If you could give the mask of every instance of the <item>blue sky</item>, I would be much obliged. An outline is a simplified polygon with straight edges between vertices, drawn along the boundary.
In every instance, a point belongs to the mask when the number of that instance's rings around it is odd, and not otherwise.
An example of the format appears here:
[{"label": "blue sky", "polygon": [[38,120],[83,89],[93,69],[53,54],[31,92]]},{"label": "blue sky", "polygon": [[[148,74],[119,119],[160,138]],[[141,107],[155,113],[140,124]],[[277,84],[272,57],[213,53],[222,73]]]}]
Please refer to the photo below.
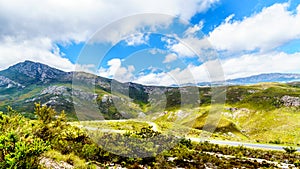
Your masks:
[{"label": "blue sky", "polygon": [[[255,74],[279,72],[286,73],[300,73],[300,0],[294,0],[200,0],[188,0],[184,2],[177,0],[171,0],[147,2],[141,2],[137,0],[112,1],[96,0],[79,1],[75,2],[68,0],[58,3],[48,0],[42,2],[34,0],[23,1],[16,1],[0,0],[0,24],[4,26],[0,27],[0,69],[4,69],[11,65],[26,60],[30,60],[43,63],[67,71],[79,70],[94,73],[105,77],[151,85],[169,85],[228,79],[250,76]],[[34,11],[33,4],[40,9]]]}]

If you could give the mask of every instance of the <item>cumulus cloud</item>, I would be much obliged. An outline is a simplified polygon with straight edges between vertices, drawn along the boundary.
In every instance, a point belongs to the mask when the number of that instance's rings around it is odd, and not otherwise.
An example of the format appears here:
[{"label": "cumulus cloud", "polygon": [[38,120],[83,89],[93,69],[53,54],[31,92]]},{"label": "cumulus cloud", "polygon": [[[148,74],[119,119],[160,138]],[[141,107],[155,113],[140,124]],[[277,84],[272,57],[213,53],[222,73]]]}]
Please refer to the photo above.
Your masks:
[{"label": "cumulus cloud", "polygon": [[216,28],[210,33],[208,38],[211,43],[219,50],[240,51],[249,50],[249,51],[258,49],[262,51],[267,51],[275,48],[290,40],[296,39],[300,39],[300,4],[295,12],[288,11],[289,3],[284,3],[282,4],[275,4],[269,7],[263,9],[261,12],[245,18],[241,21],[232,20],[233,15],[229,16],[225,21],[225,22]]},{"label": "cumulus cloud", "polygon": [[171,85],[178,84],[176,85],[191,83],[208,82],[219,81],[254,75],[265,73],[272,73],[276,72],[289,73],[299,73],[300,57],[300,53],[289,54],[282,52],[269,52],[271,53],[259,54],[249,54],[236,58],[231,58],[226,60],[222,60],[220,65],[218,60],[213,60],[205,63],[198,66],[191,64],[183,69],[176,68],[167,72],[151,72],[147,74],[142,74],[134,78],[134,82],[143,84],[152,85]]},{"label": "cumulus cloud", "polygon": [[132,81],[133,77],[134,77],[133,72],[135,69],[133,65],[130,65],[126,67],[124,67],[121,65],[121,61],[119,58],[116,58],[109,60],[108,63],[107,62],[108,68],[104,68],[102,67],[98,70],[98,74],[103,77],[112,78],[121,82],[127,82]]},{"label": "cumulus cloud", "polygon": [[27,41],[28,40],[21,41],[21,42],[13,38],[8,37],[0,42],[0,69],[2,70],[7,68],[10,66],[22,61],[29,60],[46,64],[50,66],[58,68],[65,71],[70,71],[74,70],[74,65],[67,59],[61,57],[62,53],[59,50],[59,48],[52,44],[50,39],[47,38],[35,39]]},{"label": "cumulus cloud", "polygon": [[128,46],[137,46],[143,44],[147,44],[149,39],[149,34],[145,34],[145,35],[141,33],[137,33],[139,34],[130,34],[129,37],[126,38],[125,41],[126,42]]},{"label": "cumulus cloud", "polygon": [[166,48],[170,51],[176,53],[179,57],[183,58],[190,57],[197,57],[197,55],[202,62],[215,59],[216,58],[207,58],[205,55],[206,52],[213,50],[213,47],[201,31],[201,30],[203,26],[203,21],[200,21],[197,25],[192,25],[185,30],[182,35],[183,36],[175,35],[169,37],[173,37],[175,38],[170,38],[166,37],[162,38],[162,41],[166,42]]},{"label": "cumulus cloud", "polygon": [[289,73],[293,72],[295,73],[299,73],[300,57],[300,53],[289,54],[282,52],[269,52],[271,53],[259,54],[248,54],[237,58],[233,58],[226,60],[222,61],[222,65],[227,79],[230,79],[255,75],[263,73],[272,73],[276,72]]},{"label": "cumulus cloud", "polygon": [[[105,25],[124,17],[136,14],[147,13],[159,13],[173,16],[177,16],[187,20],[189,20],[195,13],[204,11],[219,0],[205,0],[201,1],[195,0],[188,0],[182,5],[182,0],[166,0],[162,1],[156,0],[150,1],[130,0],[122,1],[112,0],[108,1],[104,0],[77,0],[79,1],[65,0],[63,2],[56,0],[46,0],[42,1],[36,0],[0,0],[0,40],[1,48],[0,52],[1,64],[2,69],[16,62],[27,59],[31,59],[35,61],[39,61],[64,70],[70,70],[75,67],[66,59],[62,58],[62,53],[55,53],[56,47],[56,43],[66,44],[72,42],[86,42],[90,36]],[[156,17],[146,20],[142,17],[138,20],[131,20],[129,25],[124,26],[120,28],[115,27],[116,37],[119,37],[125,33],[129,33],[137,27],[150,26],[161,24],[168,24],[169,21],[164,18],[158,18]],[[40,44],[35,41],[42,41],[48,39],[47,46],[40,47]],[[6,41],[7,38],[15,39],[13,43]],[[114,38],[114,35],[105,35],[112,39]]]},{"label": "cumulus cloud", "polygon": [[199,23],[194,25],[194,26],[189,27],[184,33],[184,36],[187,37],[192,37],[190,36],[194,37],[196,33],[200,31],[203,27],[204,23],[205,22],[201,21]]},{"label": "cumulus cloud", "polygon": [[194,51],[189,48],[190,47],[185,44],[179,42],[179,43],[174,44],[169,47],[169,50],[173,51],[171,52],[175,52],[181,57],[194,57],[195,55]]},{"label": "cumulus cloud", "polygon": [[[109,1],[103,0],[77,0],[79,1],[66,0],[62,2],[57,0],[47,0],[43,1],[33,0],[0,0],[0,19],[1,27],[0,31],[1,35],[14,36],[21,36],[27,39],[33,37],[48,36],[53,40],[64,41],[71,40],[80,41],[84,41],[93,33],[100,28],[118,19],[135,14],[150,13],[157,13],[180,17],[184,19],[189,20],[195,13],[204,11],[219,0],[205,0],[201,1],[195,0],[187,0],[183,6],[181,0],[167,0],[163,1],[155,0],[146,2],[137,0],[131,0],[121,1],[113,0]],[[145,23],[148,24],[152,23],[156,24],[160,23],[160,18],[154,18],[149,21],[142,18],[131,25],[128,25],[121,29],[127,29],[126,27],[134,26]]]},{"label": "cumulus cloud", "polygon": [[92,64],[76,64],[75,67],[75,71],[80,72],[85,72],[93,74],[95,74],[96,70],[95,72],[96,65]]},{"label": "cumulus cloud", "polygon": [[177,55],[173,53],[166,55],[164,60],[163,63],[168,63],[176,60],[177,59]]},{"label": "cumulus cloud", "polygon": [[178,85],[191,84],[195,84],[199,82],[207,82],[211,81],[209,75],[207,71],[207,68],[205,64],[204,64],[200,66],[189,65],[185,68],[184,69],[176,68],[171,70],[167,72],[161,72],[157,73],[155,72],[151,72],[147,74],[143,74],[134,78],[134,82],[142,84],[151,85],[161,85],[165,86]]},{"label": "cumulus cloud", "polygon": [[105,77],[111,77],[115,75],[117,71],[121,66],[121,60],[117,58],[116,58],[109,60],[107,64],[108,66],[108,68],[107,69],[102,67],[99,70],[99,75]]}]

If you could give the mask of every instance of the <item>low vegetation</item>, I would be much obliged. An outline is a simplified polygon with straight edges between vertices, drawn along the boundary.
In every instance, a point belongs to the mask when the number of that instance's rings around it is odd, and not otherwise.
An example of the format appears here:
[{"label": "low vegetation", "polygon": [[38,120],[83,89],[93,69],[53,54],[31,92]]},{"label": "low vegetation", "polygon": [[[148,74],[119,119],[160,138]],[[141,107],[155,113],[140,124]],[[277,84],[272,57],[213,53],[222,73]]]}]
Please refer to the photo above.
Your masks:
[{"label": "low vegetation", "polygon": [[[120,166],[128,168],[173,168],[177,167],[194,168],[211,168],[216,166],[220,168],[275,168],[282,162],[288,163],[296,167],[300,166],[300,155],[291,148],[286,148],[286,151],[271,151],[250,149],[243,147],[236,147],[220,146],[208,143],[209,142],[194,143],[186,139],[177,138],[171,135],[164,134],[158,131],[153,131],[152,126],[139,128],[139,131],[122,133],[100,133],[94,132],[94,136],[89,135],[84,130],[69,124],[66,119],[64,112],[57,114],[53,109],[37,104],[35,106],[35,112],[37,119],[31,120],[24,117],[9,107],[8,111],[0,114],[0,168],[49,168],[55,164],[51,165],[48,163],[55,163],[58,165],[67,165],[76,168],[95,168],[99,167]],[[263,161],[256,160],[263,159]]]}]

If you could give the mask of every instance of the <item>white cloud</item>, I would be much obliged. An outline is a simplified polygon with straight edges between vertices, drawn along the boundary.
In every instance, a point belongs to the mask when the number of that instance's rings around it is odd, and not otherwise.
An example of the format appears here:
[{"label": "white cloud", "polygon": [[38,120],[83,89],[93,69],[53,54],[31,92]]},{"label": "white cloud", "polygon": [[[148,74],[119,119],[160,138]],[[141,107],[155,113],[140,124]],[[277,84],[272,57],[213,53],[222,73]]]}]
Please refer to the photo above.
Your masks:
[{"label": "white cloud", "polygon": [[126,42],[128,46],[136,46],[144,44],[147,44],[149,39],[149,34],[145,34],[145,35],[141,33],[137,33],[139,34],[130,34],[129,37],[126,38],[125,41]]},{"label": "white cloud", "polygon": [[96,65],[92,64],[76,64],[75,67],[75,71],[80,72],[85,72],[89,73],[94,74],[97,72],[95,71]]},{"label": "white cloud", "polygon": [[113,59],[112,59],[108,61],[107,65],[109,66],[108,69],[104,68],[100,68],[99,71],[99,75],[105,77],[112,77],[116,74],[117,70],[121,67],[121,60],[117,58]]},{"label": "white cloud", "polygon": [[190,27],[184,32],[184,36],[187,37],[192,37],[190,36],[194,37],[196,33],[200,31],[203,27],[204,23],[203,21],[198,22],[200,23],[193,25],[195,26]]},{"label": "white cloud", "polygon": [[166,55],[164,60],[163,63],[168,63],[176,60],[177,59],[177,55],[173,53]]},{"label": "white cloud", "polygon": [[[1,61],[0,66],[4,68],[15,63],[26,59],[30,59],[34,61],[38,61],[66,70],[70,70],[75,67],[68,60],[61,57],[63,53],[51,52],[56,50],[55,43],[84,42],[95,32],[100,28],[121,18],[132,15],[146,13],[157,13],[175,16],[179,16],[184,19],[189,20],[195,13],[207,10],[210,6],[219,0],[186,0],[183,6],[181,0],[166,0],[162,1],[156,0],[151,1],[129,0],[120,1],[114,0],[79,0],[75,1],[71,0],[64,0],[63,2],[58,0],[0,0],[0,45],[1,43],[0,57]],[[145,26],[154,26],[162,24],[169,24],[169,18],[159,18],[155,17],[146,20],[142,17],[137,20],[129,20],[127,25],[120,27],[112,27],[116,35],[109,35],[105,34],[112,42],[116,37],[119,38],[127,34],[136,33],[132,30],[141,29]],[[47,46],[39,46],[44,44],[35,43],[42,40],[48,39]],[[6,41],[7,38],[15,39],[13,43]]]},{"label": "white cloud", "polygon": [[162,39],[167,43],[167,47],[169,51],[177,54],[179,58],[180,57],[182,58],[191,57],[199,57],[199,61],[203,61],[212,60],[212,58],[207,58],[206,54],[209,48],[211,52],[213,48],[209,41],[205,38],[199,38],[196,36],[190,36],[182,38],[177,38],[178,40],[179,41],[169,40]]},{"label": "white cloud", "polygon": [[156,73],[152,72],[148,74],[143,74],[140,76],[134,78],[136,79],[132,82],[143,84],[150,85],[161,85],[166,86],[175,85],[179,85],[191,83],[194,84],[198,82],[202,82],[204,81],[209,83],[210,79],[208,75],[207,70],[205,65],[198,66],[188,65],[185,69],[181,69],[177,68],[169,71],[170,72],[164,72]]},{"label": "white cloud", "polygon": [[160,54],[164,54],[168,53],[164,50],[156,48],[152,49],[151,50],[150,48],[149,53],[153,55],[160,53]]},{"label": "white cloud", "polygon": [[[62,2],[58,0],[46,0],[42,1],[36,0],[0,0],[0,19],[1,27],[0,31],[1,35],[21,36],[25,38],[45,36],[51,37],[52,40],[64,41],[69,40],[84,41],[94,32],[105,25],[127,16],[146,13],[156,13],[174,16],[179,16],[184,19],[189,20],[192,16],[198,12],[202,12],[206,10],[218,0],[205,0],[201,1],[197,0],[187,0],[183,6],[181,0],[167,0],[161,1],[157,0],[147,1],[148,2],[137,0],[123,0],[125,1],[112,0],[108,1],[104,0],[79,0],[75,1],[69,0],[65,0]],[[164,18],[161,19],[153,17],[150,21],[142,18],[131,25],[127,25],[121,29],[131,29],[125,27],[134,27],[140,24],[141,25],[158,24],[164,22]]]},{"label": "white cloud", "polygon": [[195,55],[195,53],[185,44],[179,42],[179,43],[174,44],[171,46],[170,46],[169,50],[171,50],[171,51],[176,53],[181,57],[194,57]]},{"label": "white cloud", "polygon": [[272,73],[276,72],[289,73],[293,72],[296,73],[300,73],[299,71],[300,59],[300,53],[288,54],[281,52],[270,52],[272,53],[260,54],[256,54],[244,55],[238,58],[233,58],[223,61],[222,62],[223,68],[227,79],[230,79],[255,75],[263,73]]},{"label": "white cloud", "polygon": [[169,38],[165,37],[161,39],[161,40],[167,44],[166,47],[167,47],[169,51],[176,53],[179,57],[183,58],[188,57],[196,57],[198,56],[200,61],[207,60],[211,60],[213,59],[203,58],[207,56],[204,56],[207,51],[207,50],[211,50],[214,48],[213,47],[201,31],[201,30],[203,26],[203,21],[200,21],[198,24],[190,26],[183,32],[183,36],[181,38],[177,35],[170,35],[170,37],[175,37],[173,38]]},{"label": "white cloud", "polygon": [[223,60],[221,65],[218,62],[218,60],[213,60],[201,65],[197,66],[190,64],[186,68],[182,69],[176,68],[167,72],[158,72],[160,73],[151,72],[148,74],[142,74],[139,76],[134,78],[134,82],[143,84],[152,85],[172,85],[177,84],[177,85],[190,83],[209,82],[222,80],[227,79],[231,79],[250,76],[265,73],[272,73],[276,72],[287,73],[300,73],[299,69],[300,61],[300,53],[289,54],[281,52],[270,52],[272,53],[260,54],[254,54],[244,55],[240,57]]},{"label": "white cloud", "polygon": [[25,61],[25,60],[29,60],[46,64],[53,67],[66,71],[70,71],[74,70],[74,65],[67,59],[61,57],[61,53],[57,47],[52,44],[50,39],[46,38],[39,39],[35,39],[28,41],[19,41],[15,39],[8,37],[0,43],[0,68],[1,70],[5,69],[14,64]]},{"label": "white cloud", "polygon": [[127,82],[132,81],[133,77],[134,77],[133,72],[135,69],[133,65],[129,65],[127,68],[121,66],[121,61],[119,58],[116,58],[109,60],[108,63],[107,62],[108,68],[104,68],[102,67],[98,70],[98,74],[103,77],[112,78],[121,82]]},{"label": "white cloud", "polygon": [[252,50],[259,49],[263,51],[267,51],[275,48],[290,40],[300,38],[300,4],[297,8],[297,11],[293,12],[288,11],[288,3],[281,4],[275,4],[267,8],[264,8],[261,12],[249,17],[245,18],[241,21],[232,20],[233,15],[229,16],[225,21],[225,22],[213,30],[209,35],[209,41],[219,50],[239,51],[248,50]]}]

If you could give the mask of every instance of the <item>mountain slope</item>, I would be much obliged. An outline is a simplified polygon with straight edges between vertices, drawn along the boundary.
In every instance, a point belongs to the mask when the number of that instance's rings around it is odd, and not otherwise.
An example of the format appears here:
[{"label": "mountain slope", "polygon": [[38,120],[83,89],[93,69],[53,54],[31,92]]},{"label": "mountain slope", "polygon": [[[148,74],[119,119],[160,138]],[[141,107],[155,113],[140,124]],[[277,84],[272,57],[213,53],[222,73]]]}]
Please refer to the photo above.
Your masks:
[{"label": "mountain slope", "polygon": [[5,70],[1,71],[0,72],[0,76],[3,76],[7,78],[12,79],[18,83],[19,83],[26,86],[27,85],[43,83],[56,82],[72,81],[72,74],[56,69],[40,63],[37,63],[29,61],[25,61],[12,66]]},{"label": "mountain slope", "polygon": [[[91,120],[98,119],[100,113],[104,119],[114,119],[143,118],[153,120],[159,124],[163,128],[173,124],[180,125],[193,132],[202,130],[210,108],[211,100],[211,87],[198,87],[195,89],[199,91],[199,99],[195,105],[182,106],[182,93],[191,96],[196,93],[189,93],[188,87],[179,88],[175,87],[148,86],[132,83],[121,83],[113,80],[82,72],[65,72],[55,69],[43,64],[27,61],[18,64],[0,72],[0,111],[5,111],[6,106],[10,105],[15,109],[29,117],[34,118],[32,114],[34,103],[37,102],[53,107],[58,111],[65,110],[69,118],[76,119],[79,115],[83,116],[82,119]],[[294,82],[292,83],[263,83],[251,85],[232,85],[227,87],[226,100],[226,105],[223,111],[219,112],[222,116],[215,132],[229,139],[242,140],[248,140],[266,142],[279,142],[292,143],[293,141],[300,144],[300,138],[298,121],[300,121],[300,83]],[[282,79],[295,78],[299,75],[273,74],[271,78],[267,78],[272,75],[263,75],[249,78],[256,80],[263,77],[267,80],[276,79],[275,76]],[[113,87],[116,91],[110,91]]]},{"label": "mountain slope", "polygon": [[283,83],[287,82],[300,81],[300,74],[284,73],[270,73],[268,74],[262,74],[246,77],[227,80],[227,84],[232,85],[238,85],[253,84],[265,82],[283,82]]}]

